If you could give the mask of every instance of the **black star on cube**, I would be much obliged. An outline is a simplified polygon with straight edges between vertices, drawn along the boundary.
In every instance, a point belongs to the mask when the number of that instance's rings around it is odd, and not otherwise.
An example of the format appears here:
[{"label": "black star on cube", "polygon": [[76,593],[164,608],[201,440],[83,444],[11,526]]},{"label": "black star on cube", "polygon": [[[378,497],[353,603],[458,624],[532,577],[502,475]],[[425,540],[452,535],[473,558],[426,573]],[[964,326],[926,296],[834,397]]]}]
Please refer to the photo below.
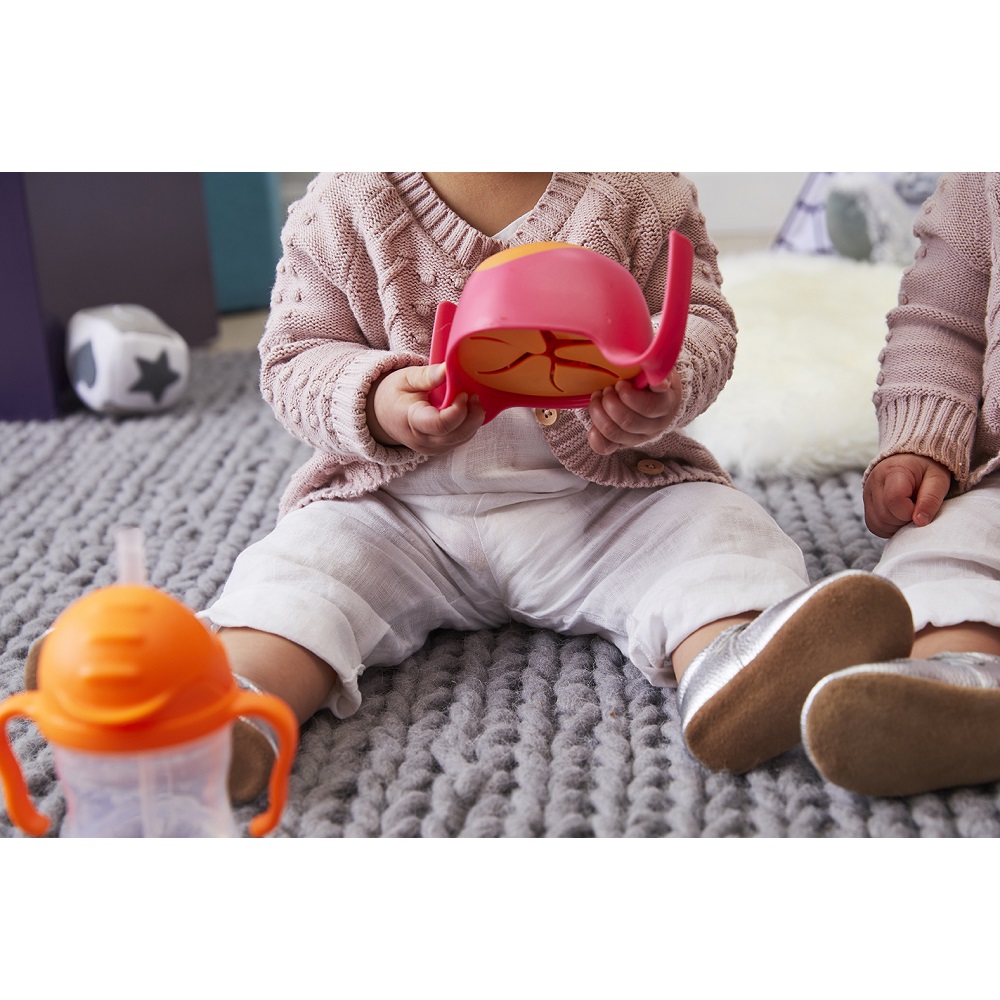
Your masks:
[{"label": "black star on cube", "polygon": [[167,353],[165,349],[154,362],[141,358],[135,358],[140,370],[140,377],[134,384],[128,387],[130,392],[148,392],[158,405],[161,401],[163,394],[169,386],[180,378],[180,373],[170,368]]}]

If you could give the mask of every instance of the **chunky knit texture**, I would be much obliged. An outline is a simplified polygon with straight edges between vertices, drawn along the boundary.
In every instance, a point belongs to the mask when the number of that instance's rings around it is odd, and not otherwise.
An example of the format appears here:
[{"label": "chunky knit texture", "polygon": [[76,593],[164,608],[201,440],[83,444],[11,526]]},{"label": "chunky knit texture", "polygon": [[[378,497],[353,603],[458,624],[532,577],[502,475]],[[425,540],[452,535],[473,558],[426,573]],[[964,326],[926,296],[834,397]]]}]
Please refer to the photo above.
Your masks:
[{"label": "chunky knit texture", "polygon": [[[443,202],[421,173],[333,173],[316,177],[304,198],[290,208],[267,327],[261,343],[261,391],[286,429],[315,449],[312,459],[296,473],[281,503],[282,514],[317,498],[349,497],[374,490],[427,459],[404,447],[383,447],[369,434],[365,400],[374,381],[390,370],[427,363],[435,310],[442,300],[456,302],[472,270],[487,257],[512,245],[551,240],[580,244],[625,265],[639,282],[654,317],[662,308],[669,230],[677,229],[691,240],[696,254],[691,306],[685,345],[677,366],[683,385],[682,403],[673,427],[639,450],[623,449],[610,456],[599,456],[586,444],[590,423],[586,410],[564,411],[557,422],[543,431],[556,457],[577,476],[608,485],[646,488],[696,480],[730,483],[727,475],[704,447],[679,432],[714,400],[732,373],[736,328],[731,310],[721,293],[716,248],[708,237],[693,185],[676,174],[555,173],[540,200],[509,241],[499,242],[468,225]],[[663,473],[651,476],[637,470],[640,460],[652,457],[664,463]]]},{"label": "chunky knit texture", "polygon": [[[567,637],[513,623],[497,630],[434,633],[422,650],[395,668],[371,668],[359,681],[365,699],[356,715],[341,722],[322,712],[306,723],[292,773],[289,800],[275,837],[992,837],[1000,836],[1000,783],[896,799],[867,799],[824,782],[798,749],[742,777],[707,772],[687,751],[681,733],[675,691],[653,687],[611,644],[596,636]],[[278,500],[290,474],[310,453],[278,424],[259,395],[257,356],[239,353],[194,357],[190,389],[180,406],[163,414],[116,420],[84,410],[52,422],[0,423],[0,698],[20,690],[26,650],[74,599],[114,580],[114,530],[122,523],[140,524],[146,535],[150,582],[196,609],[209,605],[220,591],[239,552],[273,528]],[[860,469],[816,478],[737,479],[737,484],[767,508],[803,549],[811,581],[850,567],[871,569],[884,543],[866,531],[861,515]],[[35,802],[59,831],[66,801],[55,775],[52,751],[32,724],[15,719],[7,729]],[[21,836],[0,806],[0,839]],[[264,803],[239,808],[240,830]]]},{"label": "chunky knit texture", "polygon": [[913,265],[903,273],[898,306],[888,313],[888,335],[880,359],[882,366],[874,399],[880,428],[880,451],[874,463],[894,453],[920,453],[946,466],[953,472],[955,492],[964,492],[1000,465],[1000,274],[1000,173],[943,174],[935,192],[924,205],[914,227],[920,242]]}]

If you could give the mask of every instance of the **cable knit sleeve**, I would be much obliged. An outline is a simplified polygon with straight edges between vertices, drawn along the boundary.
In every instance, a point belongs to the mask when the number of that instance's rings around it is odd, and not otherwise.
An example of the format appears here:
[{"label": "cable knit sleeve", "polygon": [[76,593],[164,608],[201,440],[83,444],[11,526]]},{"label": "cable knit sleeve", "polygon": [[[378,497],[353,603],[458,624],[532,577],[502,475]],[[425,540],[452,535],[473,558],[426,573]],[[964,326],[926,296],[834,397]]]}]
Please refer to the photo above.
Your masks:
[{"label": "cable knit sleeve", "polygon": [[913,265],[902,274],[898,305],[887,314],[888,333],[880,358],[881,369],[874,398],[880,433],[880,451],[865,475],[883,458],[901,452],[922,454],[950,468],[960,488],[968,479],[973,462],[981,400],[984,392],[983,372],[986,343],[985,321],[990,282],[989,222],[985,204],[984,174],[944,174],[934,194],[925,202],[914,228],[920,240]]},{"label": "cable knit sleeve", "polygon": [[[420,353],[391,349],[382,314],[371,306],[378,303],[377,280],[362,251],[361,242],[344,217],[324,201],[319,185],[293,207],[282,233],[283,254],[277,268],[268,321],[260,345],[262,394],[289,432],[329,457],[349,463],[361,461],[383,466],[415,466],[417,457],[407,449],[383,447],[371,437],[366,418],[366,399],[372,383],[384,372],[409,365],[427,363]],[[351,297],[363,299],[370,307],[359,311],[352,306]]]},{"label": "cable knit sleeve", "polygon": [[[736,324],[733,311],[722,294],[716,247],[709,237],[693,183],[677,173],[596,174],[559,237],[600,251],[628,268],[643,291],[655,328],[662,312],[668,260],[668,235],[674,228],[691,241],[694,251],[691,298],[684,342],[676,367],[681,383],[681,404],[672,425],[637,449],[621,448],[609,456],[597,455],[585,441],[591,423],[588,409],[574,410],[545,432],[554,452],[567,468],[586,478],[609,485],[632,487],[655,487],[692,479],[729,483],[728,477],[707,449],[681,431],[712,403],[732,375],[736,346]],[[663,471],[651,474],[647,471],[649,458]]]},{"label": "cable knit sleeve", "polygon": [[[679,177],[669,189],[670,195],[659,208],[667,230],[676,229],[691,241],[694,251],[691,297],[684,344],[677,363],[677,370],[682,386],[682,401],[674,423],[667,433],[685,427],[713,403],[733,373],[737,328],[733,311],[721,291],[722,278],[717,263],[717,249],[707,233],[705,218],[698,205],[696,190],[691,182]],[[665,232],[659,251],[643,285],[653,316],[654,326],[659,326],[668,261]]]}]

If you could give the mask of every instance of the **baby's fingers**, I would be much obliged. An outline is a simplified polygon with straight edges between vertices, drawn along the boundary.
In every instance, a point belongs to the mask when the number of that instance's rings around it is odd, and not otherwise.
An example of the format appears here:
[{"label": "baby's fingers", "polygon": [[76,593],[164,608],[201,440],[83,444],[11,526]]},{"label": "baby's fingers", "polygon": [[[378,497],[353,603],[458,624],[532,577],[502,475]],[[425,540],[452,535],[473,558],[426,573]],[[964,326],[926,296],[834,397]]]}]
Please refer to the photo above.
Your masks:
[{"label": "baby's fingers", "polygon": [[899,524],[907,523],[911,520],[914,509],[914,495],[916,484],[909,470],[901,468],[895,468],[888,472],[885,478],[881,494],[882,504],[886,514]]},{"label": "baby's fingers", "polygon": [[918,489],[913,512],[913,522],[919,526],[924,526],[930,523],[938,513],[951,487],[951,473],[939,466],[929,466],[924,475]]},{"label": "baby's fingers", "polygon": [[409,416],[410,427],[417,439],[416,450],[431,454],[445,451],[472,438],[484,420],[485,414],[477,397],[470,398],[461,393],[448,407],[440,410],[428,402],[416,402],[410,407]]}]

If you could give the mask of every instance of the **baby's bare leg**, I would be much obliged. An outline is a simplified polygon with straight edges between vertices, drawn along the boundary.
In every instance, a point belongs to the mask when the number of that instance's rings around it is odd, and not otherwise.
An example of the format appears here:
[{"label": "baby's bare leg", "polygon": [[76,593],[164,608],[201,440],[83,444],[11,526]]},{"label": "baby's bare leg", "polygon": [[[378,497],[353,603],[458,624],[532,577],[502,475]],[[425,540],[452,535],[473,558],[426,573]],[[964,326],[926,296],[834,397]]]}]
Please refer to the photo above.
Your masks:
[{"label": "baby's bare leg", "polygon": [[978,652],[996,655],[1000,655],[1000,629],[989,624],[978,622],[968,622],[957,625],[944,627],[927,626],[918,633],[913,644],[913,656],[919,658],[927,658],[937,653],[946,652]]},{"label": "baby's bare leg", "polygon": [[295,713],[301,726],[324,704],[331,692],[336,676],[332,668],[323,660],[303,647],[281,636],[248,628],[224,628],[219,631],[219,636],[226,650],[233,672],[288,703]]},{"label": "baby's bare leg", "polygon": [[731,626],[750,621],[757,617],[758,612],[748,612],[748,613],[718,620],[701,627],[682,640],[672,654],[671,659],[676,678],[679,681],[688,667],[698,654],[708,646],[710,642]]}]

